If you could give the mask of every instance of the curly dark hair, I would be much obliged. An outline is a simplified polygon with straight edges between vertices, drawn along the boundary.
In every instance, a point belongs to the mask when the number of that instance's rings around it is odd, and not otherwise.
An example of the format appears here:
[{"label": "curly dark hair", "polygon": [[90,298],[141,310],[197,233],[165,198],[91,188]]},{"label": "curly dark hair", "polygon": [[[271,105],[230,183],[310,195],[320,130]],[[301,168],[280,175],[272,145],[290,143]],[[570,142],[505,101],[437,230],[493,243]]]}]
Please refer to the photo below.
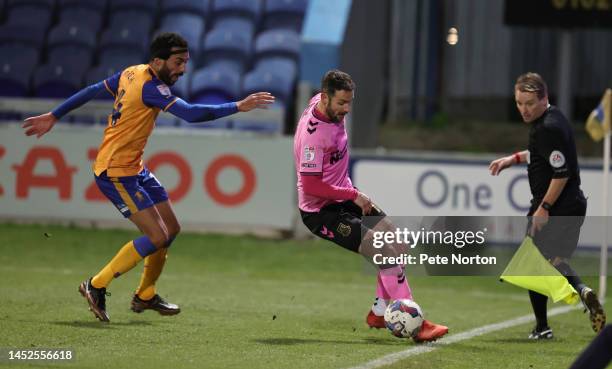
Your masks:
[{"label": "curly dark hair", "polygon": [[[167,60],[172,54],[177,53],[188,51],[188,42],[180,35],[176,33],[167,32],[169,33],[162,33],[156,36],[153,40],[150,45],[150,60],[157,58]],[[172,51],[173,48],[179,48],[179,50]]]}]

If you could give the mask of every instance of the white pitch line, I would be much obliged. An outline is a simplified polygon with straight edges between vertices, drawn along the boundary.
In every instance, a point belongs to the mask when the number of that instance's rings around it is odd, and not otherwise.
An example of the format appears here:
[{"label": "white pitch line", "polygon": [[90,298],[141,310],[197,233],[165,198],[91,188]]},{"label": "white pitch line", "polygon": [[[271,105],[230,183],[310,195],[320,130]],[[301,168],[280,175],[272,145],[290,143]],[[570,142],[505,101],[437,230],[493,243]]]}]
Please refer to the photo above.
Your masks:
[{"label": "white pitch line", "polygon": [[[530,314],[512,319],[475,328],[471,330],[445,337],[438,342],[415,347],[395,353],[389,354],[349,369],[374,369],[393,364],[408,357],[433,351],[442,346],[473,338],[482,335],[512,327],[530,322],[534,320],[533,314]],[[578,308],[571,306],[564,306],[562,307],[554,308],[549,311],[547,316],[552,316],[562,314]]]}]

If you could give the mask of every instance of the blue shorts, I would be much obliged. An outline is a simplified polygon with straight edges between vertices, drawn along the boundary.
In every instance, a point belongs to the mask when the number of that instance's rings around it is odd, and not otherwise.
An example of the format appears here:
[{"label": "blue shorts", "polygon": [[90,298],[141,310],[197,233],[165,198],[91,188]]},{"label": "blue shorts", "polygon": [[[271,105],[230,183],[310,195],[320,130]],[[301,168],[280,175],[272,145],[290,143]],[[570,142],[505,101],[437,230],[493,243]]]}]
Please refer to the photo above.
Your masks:
[{"label": "blue shorts", "polygon": [[153,174],[145,167],[139,174],[134,176],[110,177],[106,176],[106,171],[95,177],[96,184],[101,191],[117,208],[122,213],[125,218],[129,218],[132,214],[160,203],[168,200],[168,195],[165,189]]}]

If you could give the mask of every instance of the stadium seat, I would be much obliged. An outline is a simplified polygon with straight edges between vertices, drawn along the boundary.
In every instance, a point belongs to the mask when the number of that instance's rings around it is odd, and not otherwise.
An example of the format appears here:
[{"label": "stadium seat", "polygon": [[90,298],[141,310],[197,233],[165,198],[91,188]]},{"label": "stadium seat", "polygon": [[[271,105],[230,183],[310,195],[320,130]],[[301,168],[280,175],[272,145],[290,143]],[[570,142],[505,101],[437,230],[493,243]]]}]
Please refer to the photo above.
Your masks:
[{"label": "stadium seat", "polygon": [[298,70],[298,65],[293,59],[282,57],[266,57],[257,61],[255,65],[254,70],[264,71],[268,71],[274,73],[279,73],[293,79],[297,78]]},{"label": "stadium seat", "polygon": [[191,56],[194,58],[199,54],[203,36],[204,35],[205,25],[204,18],[198,15],[193,15],[185,13],[173,13],[163,17],[160,29],[155,33],[157,34],[164,32],[176,32],[182,35],[188,41]]},{"label": "stadium seat", "polygon": [[24,25],[30,28],[38,28],[47,29],[51,23],[52,17],[52,8],[33,5],[19,5],[8,9],[8,13],[7,18],[4,24],[7,25]]},{"label": "stadium seat", "polygon": [[262,27],[264,30],[275,29],[290,29],[298,33],[301,33],[304,15],[308,4],[308,0],[266,0],[264,8]]},{"label": "stadium seat", "polygon": [[251,38],[243,33],[230,29],[214,29],[206,35],[199,60],[203,60],[203,65],[208,66],[219,63],[231,66],[236,72],[241,73],[246,69],[251,55]]},{"label": "stadium seat", "polygon": [[191,87],[189,93],[190,101],[194,103],[213,104],[225,103],[231,101],[236,101],[239,97],[241,85],[241,76],[234,71],[221,65],[203,68],[195,72],[191,83]]},{"label": "stadium seat", "polygon": [[127,27],[109,28],[103,32],[100,38],[100,49],[103,50],[107,49],[139,51],[143,56],[146,53],[149,41],[147,31],[138,27],[134,27],[126,26]]},{"label": "stadium seat", "polygon": [[72,24],[81,24],[95,32],[100,31],[103,21],[103,13],[95,9],[83,7],[74,7],[76,8],[69,7],[61,10],[59,18],[59,23]]},{"label": "stadium seat", "polygon": [[103,14],[107,8],[108,0],[59,0],[59,9],[91,9]]},{"label": "stadium seat", "polygon": [[267,91],[273,94],[282,105],[286,106],[291,104],[295,79],[295,76],[289,76],[282,73],[263,69],[255,69],[245,75],[243,85],[243,96],[260,91]]},{"label": "stadium seat", "polygon": [[86,25],[78,23],[62,23],[51,29],[47,44],[49,49],[52,50],[57,47],[64,46],[72,46],[94,51],[96,44],[96,32]]},{"label": "stadium seat", "polygon": [[129,10],[137,12],[142,12],[147,13],[151,15],[155,15],[158,9],[157,5],[158,1],[148,0],[110,0],[109,6],[111,14],[120,11]]},{"label": "stadium seat", "polygon": [[161,4],[161,13],[165,15],[169,15],[173,13],[187,13],[204,18],[208,15],[209,9],[209,0],[162,0],[160,6]]},{"label": "stadium seat", "polygon": [[11,46],[0,46],[0,96],[27,96],[29,91],[29,82],[33,71],[39,60],[39,53],[36,48],[22,45],[13,45]]},{"label": "stadium seat", "polygon": [[130,66],[144,63],[145,59],[141,51],[135,50],[129,50],[109,48],[101,51],[100,56],[99,65],[108,68],[118,69],[123,69]]},{"label": "stadium seat", "polygon": [[213,29],[225,29],[234,31],[243,34],[250,39],[252,39],[256,29],[255,24],[251,19],[233,16],[224,16],[217,19],[214,25]]},{"label": "stadium seat", "polygon": [[261,0],[215,0],[213,3],[212,16],[216,19],[222,16],[235,16],[247,18],[257,22],[261,12]]},{"label": "stadium seat", "polygon": [[11,9],[15,7],[26,6],[35,6],[49,9],[51,11],[55,5],[55,0],[7,0],[7,9]]},{"label": "stadium seat", "polygon": [[138,11],[134,10],[124,10],[111,14],[109,22],[109,29],[129,28],[130,29],[139,29],[148,33],[152,30],[152,27],[154,23],[154,16],[145,12]]},{"label": "stadium seat", "polygon": [[53,98],[66,98],[78,91],[81,87],[84,73],[83,64],[76,60],[68,60],[62,64],[52,64],[48,63],[38,67],[34,74],[33,83],[34,94],[38,97]]},{"label": "stadium seat", "polygon": [[0,27],[0,44],[17,44],[33,46],[40,49],[43,45],[46,33],[46,30],[36,27],[30,27],[22,25],[5,25]]},{"label": "stadium seat", "polygon": [[300,49],[301,43],[300,36],[294,31],[281,29],[283,30],[271,30],[265,31],[259,34],[255,42],[255,56],[256,60],[266,57],[274,56],[287,57],[292,59],[298,62],[300,55]]},{"label": "stadium seat", "polygon": [[59,63],[66,58],[70,58],[78,60],[82,63],[87,67],[91,65],[93,61],[93,50],[73,45],[65,45],[56,47],[49,51],[47,59],[49,63]]}]

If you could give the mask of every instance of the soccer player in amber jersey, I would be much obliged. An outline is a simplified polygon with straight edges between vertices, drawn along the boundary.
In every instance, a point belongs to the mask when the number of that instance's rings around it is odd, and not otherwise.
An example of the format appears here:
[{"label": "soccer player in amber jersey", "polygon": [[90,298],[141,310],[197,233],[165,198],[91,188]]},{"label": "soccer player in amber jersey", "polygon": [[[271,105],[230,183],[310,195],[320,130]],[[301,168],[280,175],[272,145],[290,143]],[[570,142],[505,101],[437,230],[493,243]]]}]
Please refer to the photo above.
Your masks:
[{"label": "soccer player in amber jersey", "polygon": [[[349,166],[348,138],[345,128],[345,115],[349,113],[353,98],[355,86],[349,74],[336,70],[331,70],[326,73],[322,81],[321,92],[313,97],[299,120],[294,139],[294,157],[297,174],[297,184],[299,207],[304,224],[317,236],[335,243],[348,250],[362,255],[371,261],[373,254],[379,251],[372,249],[372,228],[387,227],[384,213],[374,205],[366,195],[354,188],[348,174]],[[403,265],[379,265],[377,295],[371,310],[366,318],[367,325],[374,328],[385,328],[384,312],[389,300],[402,299],[412,299],[412,294],[405,277]],[[418,341],[430,341],[438,339],[448,332],[448,328],[425,320],[418,334],[414,339]],[[381,254],[397,255],[395,251],[388,245],[379,250]],[[366,220],[362,215],[374,215]],[[373,219],[375,224],[368,224]]]},{"label": "soccer player in amber jersey", "polygon": [[92,99],[99,93],[109,93],[116,99],[93,167],[95,180],[99,188],[124,216],[132,221],[144,235],[126,243],[109,263],[95,275],[80,284],[79,291],[88,302],[90,309],[99,320],[109,322],[109,316],[106,310],[106,289],[112,280],[127,272],[144,259],[144,271],[131,303],[131,310],[139,313],[150,308],[164,315],[174,315],[180,312],[179,306],[165,301],[156,293],[155,284],[164,266],[168,249],[180,231],[180,227],[165,189],[157,179],[143,164],[142,157],[146,143],[155,125],[155,120],[160,111],[166,111],[189,122],[196,122],[212,120],[236,113],[265,107],[274,101],[274,97],[266,92],[253,93],[241,101],[215,105],[190,104],[171,94],[170,87],[184,74],[189,57],[188,43],[177,33],[161,33],[150,44],[150,60],[148,64],[131,66],[103,81],[85,88],[71,97],[51,112],[26,119],[24,125],[26,135],[40,137],[49,131],[61,117]]}]

